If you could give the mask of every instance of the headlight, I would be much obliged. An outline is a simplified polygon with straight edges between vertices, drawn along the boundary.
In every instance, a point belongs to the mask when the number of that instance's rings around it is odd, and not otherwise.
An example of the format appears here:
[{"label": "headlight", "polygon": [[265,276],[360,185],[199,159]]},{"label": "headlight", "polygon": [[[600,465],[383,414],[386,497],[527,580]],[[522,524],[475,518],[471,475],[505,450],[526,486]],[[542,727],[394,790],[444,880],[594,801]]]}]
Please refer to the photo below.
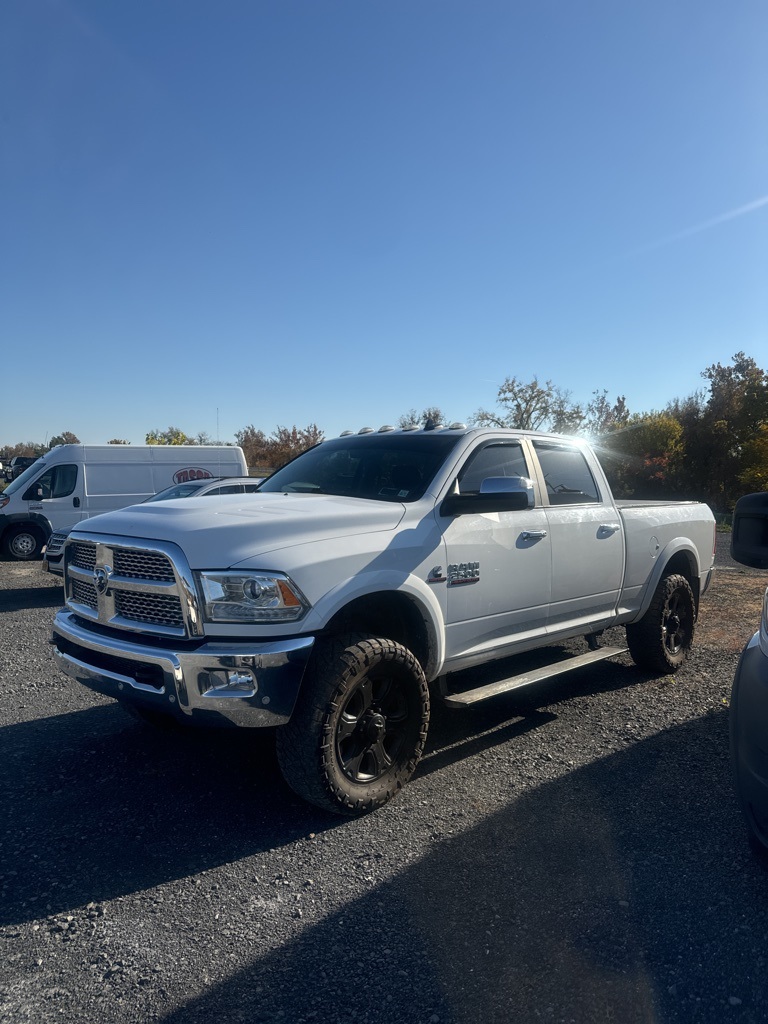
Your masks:
[{"label": "headlight", "polygon": [[766,589],[763,602],[762,614],[759,632],[759,645],[763,654],[768,658],[768,589]]},{"label": "headlight", "polygon": [[201,572],[199,578],[204,598],[204,617],[210,622],[265,623],[297,621],[307,612],[309,604],[299,590],[288,577],[278,574],[255,572]]}]

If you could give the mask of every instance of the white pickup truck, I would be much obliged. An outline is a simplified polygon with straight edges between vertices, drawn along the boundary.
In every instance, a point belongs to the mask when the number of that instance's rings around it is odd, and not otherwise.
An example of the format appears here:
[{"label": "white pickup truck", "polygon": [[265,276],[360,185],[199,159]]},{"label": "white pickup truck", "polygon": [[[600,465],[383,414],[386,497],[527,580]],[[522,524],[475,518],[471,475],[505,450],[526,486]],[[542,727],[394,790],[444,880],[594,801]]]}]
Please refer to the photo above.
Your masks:
[{"label": "white pickup truck", "polygon": [[[586,442],[561,435],[454,427],[436,429],[363,431],[323,442],[275,473],[252,495],[143,504],[78,523],[64,547],[66,607],[55,617],[53,644],[58,666],[82,684],[131,705],[143,717],[257,727],[274,727],[282,774],[298,794],[321,807],[352,816],[383,805],[407,782],[423,752],[429,722],[430,688],[451,707],[464,707],[527,683],[625,651],[625,647],[601,647],[598,638],[607,627],[625,623],[628,648],[636,664],[652,672],[674,672],[691,647],[700,598],[711,582],[716,528],[709,507],[695,502],[615,502],[598,461]],[[575,637],[585,637],[586,653],[528,672],[468,689],[456,690],[457,672]]]}]

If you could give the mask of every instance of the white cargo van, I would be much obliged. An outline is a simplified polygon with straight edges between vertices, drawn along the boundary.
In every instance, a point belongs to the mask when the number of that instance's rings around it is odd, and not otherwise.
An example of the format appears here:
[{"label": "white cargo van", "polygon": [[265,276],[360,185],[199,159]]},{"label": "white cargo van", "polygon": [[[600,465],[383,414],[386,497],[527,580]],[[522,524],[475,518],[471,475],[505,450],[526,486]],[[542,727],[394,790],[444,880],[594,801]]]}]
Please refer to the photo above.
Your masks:
[{"label": "white cargo van", "polygon": [[55,447],[7,486],[0,496],[0,545],[5,555],[18,560],[30,560],[40,557],[42,548],[52,531],[70,528],[91,516],[137,503],[172,484],[213,477],[248,476],[243,449],[233,446],[152,446],[67,444]]}]

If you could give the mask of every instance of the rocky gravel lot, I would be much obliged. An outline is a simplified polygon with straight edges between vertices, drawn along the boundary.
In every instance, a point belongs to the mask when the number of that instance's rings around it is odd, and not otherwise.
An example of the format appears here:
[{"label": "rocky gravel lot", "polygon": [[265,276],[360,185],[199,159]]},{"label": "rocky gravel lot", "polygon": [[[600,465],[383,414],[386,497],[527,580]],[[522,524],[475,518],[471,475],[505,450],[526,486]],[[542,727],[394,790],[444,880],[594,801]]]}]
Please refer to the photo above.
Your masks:
[{"label": "rocky gravel lot", "polygon": [[428,750],[417,775],[398,800],[358,822],[331,818],[299,802],[281,782],[268,735],[159,733],[56,673],[46,641],[62,590],[34,564],[0,563],[0,735],[2,739],[0,887],[0,1020],[44,1022],[314,1022],[434,1024],[481,1022],[768,1022],[768,873],[750,852],[731,788],[728,758],[728,698],[739,651],[756,626],[767,575],[729,564],[726,538],[721,538],[721,570],[704,602],[694,655],[677,677],[653,677],[635,670],[627,656],[461,713],[434,707]]}]

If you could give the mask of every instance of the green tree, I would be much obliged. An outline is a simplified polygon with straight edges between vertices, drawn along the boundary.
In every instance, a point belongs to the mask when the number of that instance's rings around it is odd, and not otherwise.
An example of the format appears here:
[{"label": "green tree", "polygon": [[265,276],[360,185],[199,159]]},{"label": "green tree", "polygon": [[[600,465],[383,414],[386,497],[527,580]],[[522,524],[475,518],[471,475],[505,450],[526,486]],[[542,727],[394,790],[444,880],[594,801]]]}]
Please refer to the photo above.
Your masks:
[{"label": "green tree", "polygon": [[197,441],[178,428],[171,426],[166,431],[153,430],[146,434],[146,444],[151,445],[194,445]]},{"label": "green tree", "polygon": [[48,447],[51,449],[59,445],[68,444],[77,444],[81,443],[79,438],[73,433],[65,430],[61,435],[57,435],[51,438]]},{"label": "green tree", "polygon": [[701,373],[709,386],[707,391],[699,391],[683,400],[675,399],[666,410],[678,419],[682,427],[685,458],[679,467],[680,491],[687,497],[695,497],[707,501],[718,511],[731,511],[739,496],[763,478],[760,460],[762,430],[768,423],[768,376],[752,358],[739,351],[732,358],[731,365],[713,364]]},{"label": "green tree", "polygon": [[732,356],[732,365],[713,364],[701,374],[709,383],[709,394],[704,421],[704,436],[708,449],[707,465],[709,489],[712,503],[720,510],[730,510],[743,490],[744,458],[754,458],[754,448],[751,443],[760,435],[761,428],[768,423],[768,374],[741,351]]},{"label": "green tree", "polygon": [[592,398],[586,407],[584,419],[581,428],[583,432],[594,438],[599,438],[603,435],[626,426],[630,418],[630,414],[623,395],[618,396],[616,402],[611,404],[607,396],[607,390],[594,390]]},{"label": "green tree", "polygon": [[107,442],[108,444],[113,445],[128,445],[131,443],[127,440],[114,438]]},{"label": "green tree", "polygon": [[750,493],[760,491],[768,491],[768,424],[763,423],[759,426],[754,437],[743,445],[739,478],[744,493]]}]

